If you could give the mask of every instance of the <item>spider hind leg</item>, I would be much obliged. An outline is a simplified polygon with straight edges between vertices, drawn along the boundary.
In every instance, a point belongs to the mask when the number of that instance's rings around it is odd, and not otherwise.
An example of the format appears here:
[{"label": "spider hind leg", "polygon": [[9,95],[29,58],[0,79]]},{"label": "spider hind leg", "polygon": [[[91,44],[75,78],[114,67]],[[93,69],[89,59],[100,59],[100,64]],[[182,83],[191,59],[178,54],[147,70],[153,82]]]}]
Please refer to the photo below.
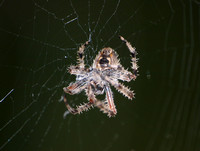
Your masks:
[{"label": "spider hind leg", "polygon": [[[91,84],[88,89],[87,96],[88,94],[88,100],[94,104],[94,106],[95,106],[101,110],[99,111],[103,111],[102,112],[108,115],[108,117],[114,117],[117,113],[117,112],[114,104],[112,107],[113,108],[109,108],[108,104],[111,102],[108,102],[108,99],[107,97],[106,99],[107,101],[106,102],[98,100],[95,96],[95,95],[91,88]],[[109,101],[114,101],[109,97],[110,100]]]},{"label": "spider hind leg", "polygon": [[88,111],[88,108],[89,110],[92,106],[93,108],[93,103],[90,102],[86,103],[83,104],[77,107],[76,109],[70,106],[68,103],[66,96],[66,94],[64,94],[64,102],[69,112],[75,115],[75,114],[79,114],[83,112],[84,111]]},{"label": "spider hind leg", "polygon": [[119,37],[124,43],[125,41],[125,43],[131,54],[131,60],[133,72],[134,78],[133,77],[134,81],[138,75],[138,68],[139,68],[137,64],[137,60],[136,56],[137,54],[136,49],[130,44],[131,43],[127,41],[124,37],[120,36]]},{"label": "spider hind leg", "polygon": [[109,86],[108,85],[105,87],[106,91],[106,100],[108,103],[110,110],[115,114],[117,114],[117,111],[114,103],[113,96],[112,92]]}]

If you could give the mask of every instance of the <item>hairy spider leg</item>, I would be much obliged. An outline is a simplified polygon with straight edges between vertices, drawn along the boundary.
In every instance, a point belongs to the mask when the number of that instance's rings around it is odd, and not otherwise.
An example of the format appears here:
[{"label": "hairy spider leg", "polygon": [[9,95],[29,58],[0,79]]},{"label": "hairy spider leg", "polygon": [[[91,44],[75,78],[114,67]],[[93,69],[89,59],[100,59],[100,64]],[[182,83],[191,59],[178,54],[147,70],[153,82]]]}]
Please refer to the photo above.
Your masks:
[{"label": "hairy spider leg", "polygon": [[85,43],[80,46],[78,52],[77,51],[78,59],[78,68],[83,69],[85,68],[84,59],[84,51],[86,47],[89,43],[89,41],[86,41]]},{"label": "hairy spider leg", "polygon": [[113,96],[112,92],[109,85],[106,85],[105,88],[106,95],[106,99],[108,103],[110,110],[115,114],[117,114],[117,111],[114,103]]},{"label": "hairy spider leg", "polygon": [[77,81],[73,83],[69,83],[71,84],[67,87],[65,87],[62,89],[66,92],[64,93],[67,93],[71,95],[79,93],[84,90],[87,86],[86,81],[87,83],[87,79],[85,77],[84,79]]},{"label": "hairy spider leg", "polygon": [[64,102],[69,112],[75,115],[75,114],[79,114],[83,112],[84,111],[89,111],[87,110],[93,106],[93,103],[91,102],[85,103],[81,105],[79,105],[76,109],[70,106],[67,101],[66,94],[64,94]]},{"label": "hairy spider leg", "polygon": [[117,112],[115,112],[108,107],[106,103],[108,102],[105,102],[98,100],[94,94],[94,93],[91,88],[91,86],[89,86],[88,91],[88,97],[89,101],[93,103],[94,105],[95,106],[99,108],[101,112],[102,111],[104,113],[105,113],[110,117],[115,116]]},{"label": "hairy spider leg", "polygon": [[134,81],[138,75],[138,68],[139,68],[137,64],[137,60],[136,55],[137,55],[136,48],[132,47],[132,44],[131,46],[130,42],[127,41],[124,37],[120,36],[119,36],[122,41],[125,42],[125,43],[129,50],[131,54],[131,59],[132,63],[131,61],[132,65],[133,72],[134,78],[133,77]]},{"label": "hairy spider leg", "polygon": [[87,74],[88,70],[87,72],[87,69],[80,69],[78,66],[72,65],[70,67],[69,65],[68,71],[70,74],[75,75],[83,75]]},{"label": "hairy spider leg", "polygon": [[[84,79],[79,81],[78,81],[74,83],[72,83],[67,87],[65,87],[63,88],[64,92],[69,94],[71,95],[79,93],[88,86],[86,84],[86,79]],[[69,112],[73,114],[79,114],[83,111],[87,111],[91,106],[92,108],[93,103],[91,102],[85,103],[78,106],[77,107],[76,109],[75,109],[69,105],[68,100],[67,102],[66,94],[64,96],[64,102]]]},{"label": "hairy spider leg", "polygon": [[88,111],[88,109],[90,109],[94,105],[100,109],[103,113],[107,113],[109,117],[116,115],[113,113],[115,112],[110,111],[108,107],[106,106],[105,102],[104,102],[97,100],[95,96],[90,87],[91,87],[90,85],[87,93],[89,102],[87,103],[82,104],[78,106],[77,107],[76,109],[70,106],[67,100],[66,95],[65,93],[64,96],[64,102],[69,112],[75,115],[75,114],[79,114],[83,112],[84,111]]},{"label": "hairy spider leg", "polygon": [[122,84],[117,80],[112,79],[108,78],[105,78],[106,80],[107,81],[113,86],[121,93],[129,99],[132,100],[134,98],[134,94],[133,91],[132,91],[127,87]]},{"label": "hairy spider leg", "polygon": [[113,71],[113,77],[116,77],[116,79],[121,79],[119,80],[130,82],[133,78],[134,80],[134,76],[133,73],[129,72],[129,71],[124,69],[124,66],[123,68],[120,64],[120,67],[119,65],[116,71]]}]

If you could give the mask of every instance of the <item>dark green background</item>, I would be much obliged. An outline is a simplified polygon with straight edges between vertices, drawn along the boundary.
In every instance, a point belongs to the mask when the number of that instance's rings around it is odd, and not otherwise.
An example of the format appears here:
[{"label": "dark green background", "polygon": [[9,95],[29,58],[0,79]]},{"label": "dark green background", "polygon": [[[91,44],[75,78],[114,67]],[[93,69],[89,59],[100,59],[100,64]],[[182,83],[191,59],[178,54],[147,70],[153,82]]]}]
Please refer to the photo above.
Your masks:
[{"label": "dark green background", "polygon": [[[6,0],[0,3],[0,69],[1,73],[0,84],[0,97],[3,98],[11,89],[15,89],[0,105],[0,150],[23,150],[60,151],[58,150],[79,151],[97,150],[102,151],[124,150],[129,151],[200,151],[200,57],[199,51],[200,31],[200,3],[196,0],[185,1],[131,0],[116,1],[112,0],[95,0],[81,1],[75,0],[41,1],[20,0],[16,1]],[[75,80],[75,76],[67,74],[67,67],[72,64],[76,64],[76,52],[80,44],[88,40],[90,34],[92,43],[85,51],[87,65],[91,64],[95,56],[102,47],[110,46],[117,51],[122,64],[126,67],[130,67],[130,60],[129,51],[117,36],[122,35],[137,48],[139,63],[139,77],[134,81],[125,84],[135,91],[136,97],[132,102],[112,88],[118,113],[115,118],[109,118],[96,108],[77,116],[68,114],[64,120],[62,115],[66,110],[64,103],[59,101],[63,93],[62,88]],[[74,96],[67,96],[73,106],[86,101],[86,96],[82,93]],[[67,23],[77,17],[77,20]]]}]

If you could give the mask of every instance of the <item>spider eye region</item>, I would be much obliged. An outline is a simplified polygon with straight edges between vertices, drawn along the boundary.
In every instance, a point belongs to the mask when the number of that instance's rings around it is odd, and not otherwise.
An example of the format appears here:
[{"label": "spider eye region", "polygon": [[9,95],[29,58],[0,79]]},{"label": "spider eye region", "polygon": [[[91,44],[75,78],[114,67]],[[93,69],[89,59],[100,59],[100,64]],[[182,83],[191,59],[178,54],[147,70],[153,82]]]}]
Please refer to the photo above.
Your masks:
[{"label": "spider eye region", "polygon": [[104,48],[101,53],[101,54],[106,56],[110,55],[112,51],[111,48]]}]

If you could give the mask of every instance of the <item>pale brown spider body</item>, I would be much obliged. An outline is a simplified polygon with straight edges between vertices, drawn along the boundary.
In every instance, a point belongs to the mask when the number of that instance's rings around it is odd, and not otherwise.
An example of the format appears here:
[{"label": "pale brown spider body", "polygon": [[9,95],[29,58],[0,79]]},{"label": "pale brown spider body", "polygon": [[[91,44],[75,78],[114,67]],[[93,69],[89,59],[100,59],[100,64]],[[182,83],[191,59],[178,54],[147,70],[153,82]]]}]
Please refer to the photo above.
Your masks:
[{"label": "pale brown spider body", "polygon": [[[63,88],[64,92],[72,95],[77,94],[84,90],[85,90],[89,102],[79,106],[75,109],[71,107],[68,103],[65,94],[64,101],[69,111],[73,114],[79,114],[83,111],[87,111],[90,108],[94,106],[98,107],[102,111],[108,115],[109,117],[117,115],[117,111],[114,103],[113,96],[110,86],[111,85],[117,89],[121,93],[129,99],[131,99],[134,97],[134,93],[128,88],[119,82],[119,80],[128,81],[135,80],[137,76],[138,70],[135,47],[134,49],[130,43],[121,36],[120,35],[120,39],[125,42],[131,54],[132,59],[132,66],[133,72],[124,69],[120,62],[117,54],[111,47],[103,48],[96,57],[93,62],[93,65],[89,68],[85,68],[84,61],[84,49],[89,43],[88,41],[79,48],[78,55],[78,65],[73,67],[73,65],[69,67],[69,73],[76,75],[76,82],[72,83],[67,87]],[[101,101],[96,98],[96,96],[105,93],[106,93],[106,97],[104,101]]]}]

